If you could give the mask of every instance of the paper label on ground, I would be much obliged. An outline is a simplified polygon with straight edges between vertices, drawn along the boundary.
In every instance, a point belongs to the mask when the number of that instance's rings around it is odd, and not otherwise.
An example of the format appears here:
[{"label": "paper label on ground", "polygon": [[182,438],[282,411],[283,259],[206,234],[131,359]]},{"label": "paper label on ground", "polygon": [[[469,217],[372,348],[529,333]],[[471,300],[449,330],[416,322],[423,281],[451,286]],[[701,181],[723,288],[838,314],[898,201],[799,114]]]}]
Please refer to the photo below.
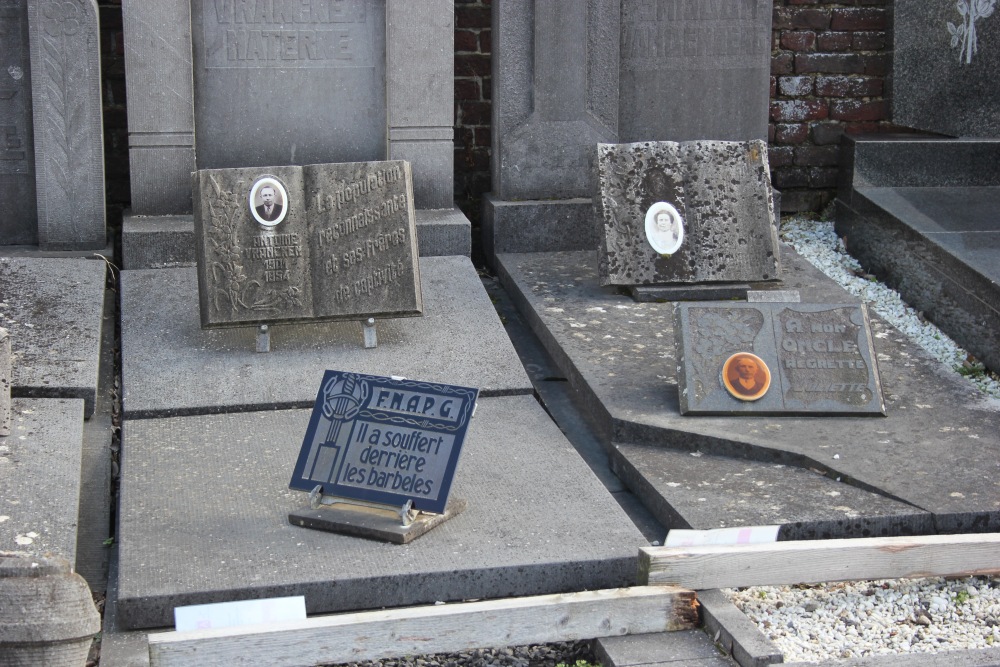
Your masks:
[{"label": "paper label on ground", "polygon": [[187,631],[299,620],[306,620],[306,612],[304,596],[241,601],[177,607],[174,611],[176,632]]},{"label": "paper label on ground", "polygon": [[712,545],[735,545],[769,543],[777,541],[779,525],[771,526],[756,526],[727,528],[707,530],[674,529],[669,531],[666,537],[664,547],[678,547]]}]

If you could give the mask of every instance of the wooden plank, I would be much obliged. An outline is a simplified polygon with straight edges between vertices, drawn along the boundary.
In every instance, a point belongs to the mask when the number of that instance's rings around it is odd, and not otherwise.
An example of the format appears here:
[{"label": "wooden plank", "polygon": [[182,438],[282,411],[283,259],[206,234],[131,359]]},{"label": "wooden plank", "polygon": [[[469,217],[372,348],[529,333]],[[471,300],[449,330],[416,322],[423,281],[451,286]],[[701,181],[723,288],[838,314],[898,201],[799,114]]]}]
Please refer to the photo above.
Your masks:
[{"label": "wooden plank", "polygon": [[261,665],[287,667],[381,659],[401,656],[644,633],[690,629],[697,626],[698,618],[694,592],[670,587],[637,587],[629,588],[331,615],[288,623],[185,632],[149,634],[150,667]]},{"label": "wooden plank", "polygon": [[923,536],[805,541],[733,546],[669,547],[648,547],[640,549],[638,582],[642,584],[682,586],[696,590],[763,585],[782,585],[856,580],[940,576],[963,576],[1000,573],[1000,534],[988,534]]}]

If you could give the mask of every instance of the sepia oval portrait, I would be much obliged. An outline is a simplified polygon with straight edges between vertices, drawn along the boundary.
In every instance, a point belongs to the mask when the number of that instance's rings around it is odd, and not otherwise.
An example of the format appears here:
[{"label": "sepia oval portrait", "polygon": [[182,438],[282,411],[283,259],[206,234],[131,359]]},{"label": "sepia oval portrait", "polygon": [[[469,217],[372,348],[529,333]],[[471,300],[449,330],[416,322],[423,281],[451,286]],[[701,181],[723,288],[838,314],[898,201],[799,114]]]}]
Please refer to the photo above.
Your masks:
[{"label": "sepia oval portrait", "polygon": [[721,376],[722,384],[731,395],[739,400],[746,401],[754,401],[765,395],[770,386],[771,376],[769,369],[763,360],[754,354],[747,352],[739,352],[730,356],[723,365]]},{"label": "sepia oval portrait", "polygon": [[665,202],[655,202],[647,211],[645,217],[645,229],[646,237],[651,247],[659,254],[673,254],[680,248],[684,239],[684,230],[683,219],[677,210],[672,204]]},{"label": "sepia oval portrait", "polygon": [[278,179],[272,176],[261,176],[254,183],[249,193],[249,208],[253,217],[257,222],[266,227],[275,227],[284,220],[288,212],[288,198],[286,189]]}]

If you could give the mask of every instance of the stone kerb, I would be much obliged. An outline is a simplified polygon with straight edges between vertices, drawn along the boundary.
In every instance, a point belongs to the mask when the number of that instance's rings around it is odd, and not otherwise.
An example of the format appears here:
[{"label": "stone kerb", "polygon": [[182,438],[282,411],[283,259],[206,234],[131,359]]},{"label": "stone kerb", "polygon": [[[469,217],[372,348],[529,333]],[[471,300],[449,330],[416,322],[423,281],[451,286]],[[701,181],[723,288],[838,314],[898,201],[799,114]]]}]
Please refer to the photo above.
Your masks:
[{"label": "stone kerb", "polygon": [[11,417],[11,379],[12,373],[11,346],[8,332],[0,327],[0,437],[10,435]]},{"label": "stone kerb", "polygon": [[106,246],[103,146],[98,13],[96,0],[28,0],[30,42],[38,228],[38,244],[45,249],[98,249]]}]

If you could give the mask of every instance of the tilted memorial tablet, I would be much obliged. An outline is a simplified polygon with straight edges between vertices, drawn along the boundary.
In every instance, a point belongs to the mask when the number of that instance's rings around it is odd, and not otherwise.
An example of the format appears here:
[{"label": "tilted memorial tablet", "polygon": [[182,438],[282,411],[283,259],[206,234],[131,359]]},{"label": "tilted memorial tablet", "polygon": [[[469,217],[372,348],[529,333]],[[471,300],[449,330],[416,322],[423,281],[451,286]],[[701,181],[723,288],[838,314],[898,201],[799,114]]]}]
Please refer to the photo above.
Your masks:
[{"label": "tilted memorial tablet", "polygon": [[203,327],[309,320],[361,319],[372,316],[420,316],[422,308],[410,165],[402,161],[234,169],[202,170],[194,174],[195,222],[201,319]]},{"label": "tilted memorial tablet", "polygon": [[772,414],[886,414],[866,306],[857,304],[747,303],[694,302],[677,304],[678,382],[681,414],[726,414],[749,413]]},{"label": "tilted memorial tablet", "polygon": [[653,142],[598,146],[599,196],[595,199],[603,226],[599,268],[601,284],[632,286],[676,283],[735,282],[778,280],[780,273],[777,233],[765,142],[759,140],[744,142],[719,141]]}]

